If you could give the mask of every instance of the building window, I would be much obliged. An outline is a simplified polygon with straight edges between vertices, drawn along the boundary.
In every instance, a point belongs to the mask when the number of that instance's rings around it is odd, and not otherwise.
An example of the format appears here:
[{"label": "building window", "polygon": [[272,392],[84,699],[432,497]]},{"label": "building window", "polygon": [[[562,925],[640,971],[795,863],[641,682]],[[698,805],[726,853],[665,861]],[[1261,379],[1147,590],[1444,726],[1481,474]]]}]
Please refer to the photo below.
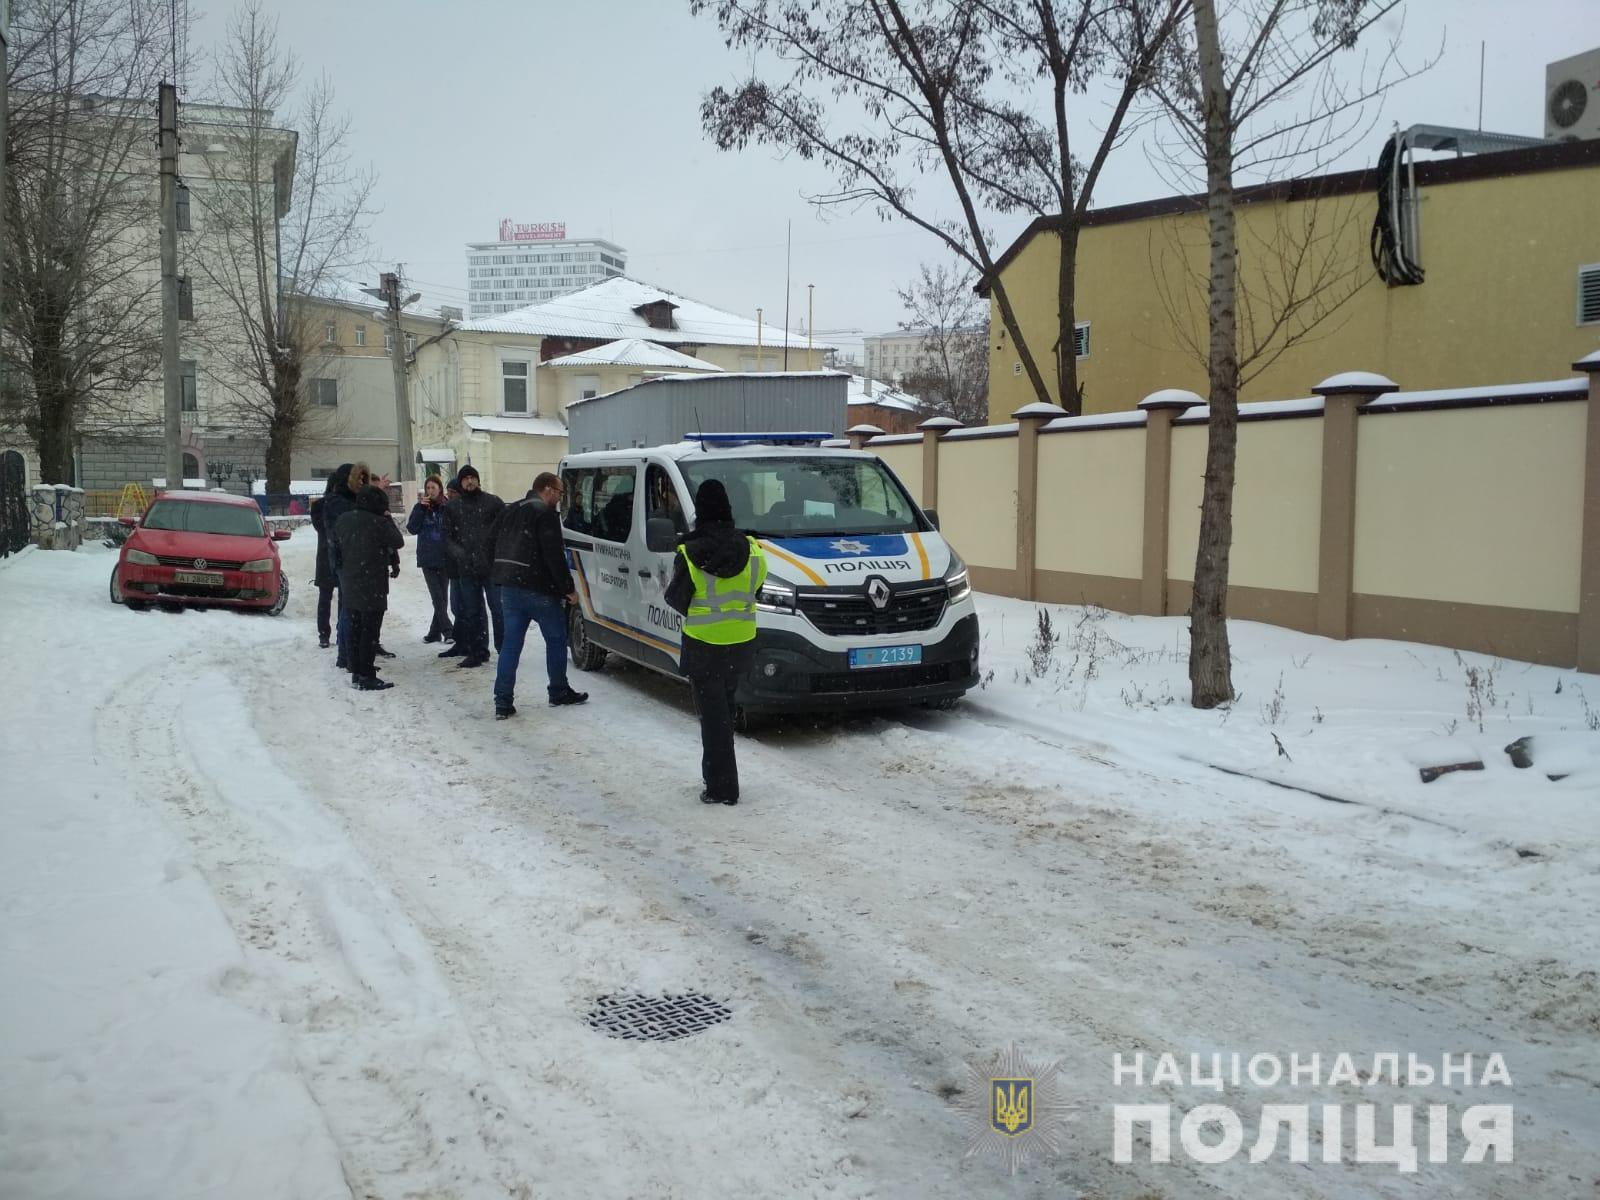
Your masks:
[{"label": "building window", "polygon": [[188,276],[181,276],[178,280],[178,315],[180,320],[191,321],[195,320],[192,284]]},{"label": "building window", "polygon": [[179,231],[187,231],[192,230],[190,192],[186,185],[180,182],[176,186],[176,226]]},{"label": "building window", "polygon": [[337,326],[333,323],[326,323],[324,333],[324,340],[325,344],[335,344],[337,341]]},{"label": "building window", "polygon": [[417,342],[415,334],[407,333],[405,336],[405,343],[406,353],[408,357],[414,357],[417,347]]},{"label": "building window", "polygon": [[312,405],[318,407],[337,407],[337,380],[332,378],[324,378],[316,377],[309,380],[309,395]]},{"label": "building window", "polygon": [[385,332],[384,341],[385,352],[392,354],[394,347],[394,336],[392,331]]},{"label": "building window", "polygon": [[528,385],[529,365],[528,361],[503,361],[502,366],[503,397],[502,412],[525,415],[528,411]]},{"label": "building window", "polygon": [[599,394],[599,385],[600,381],[598,375],[580,375],[575,378],[575,386],[578,399],[589,399]]},{"label": "building window", "polygon": [[1578,311],[1577,320],[1579,325],[1600,323],[1600,263],[1580,267],[1578,285]]},{"label": "building window", "polygon": [[197,412],[197,364],[195,360],[180,360],[180,383],[181,409],[185,412]]},{"label": "building window", "polygon": [[182,469],[184,481],[202,478],[201,470],[198,458],[195,454],[188,452],[182,452]]},{"label": "building window", "polygon": [[364,347],[366,343],[366,333],[365,326],[361,325],[357,325],[354,330],[354,344],[358,347]]}]

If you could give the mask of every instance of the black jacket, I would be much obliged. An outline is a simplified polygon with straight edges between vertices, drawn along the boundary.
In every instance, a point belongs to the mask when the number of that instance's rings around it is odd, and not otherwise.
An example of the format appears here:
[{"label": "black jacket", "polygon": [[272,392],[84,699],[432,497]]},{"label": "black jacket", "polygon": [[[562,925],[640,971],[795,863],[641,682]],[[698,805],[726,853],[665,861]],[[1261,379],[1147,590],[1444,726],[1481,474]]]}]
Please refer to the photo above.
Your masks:
[{"label": "black jacket", "polygon": [[340,554],[340,584],[343,603],[352,611],[383,611],[387,605],[390,564],[403,544],[403,536],[388,512],[388,498],[380,488],[365,488],[333,527]]},{"label": "black jacket", "polygon": [[310,507],[310,522],[316,534],[317,542],[314,583],[320,588],[337,586],[337,579],[328,557],[328,544],[330,540],[324,518],[324,497],[317,497],[312,500]]},{"label": "black jacket", "polygon": [[347,484],[348,470],[341,479],[336,477],[335,487],[324,497],[321,506],[323,524],[328,533],[327,552],[330,567],[336,576],[341,575],[341,548],[339,541],[338,525],[343,516],[354,509],[356,497]]},{"label": "black jacket", "polygon": [[472,492],[464,491],[446,504],[444,512],[445,543],[450,565],[456,574],[486,579],[490,576],[495,546],[495,525],[506,504],[499,498],[480,489]]},{"label": "black jacket", "polygon": [[703,572],[719,578],[728,578],[736,575],[744,569],[750,557],[749,539],[730,522],[705,522],[700,524],[681,542],[683,553],[675,556],[673,575],[664,596],[666,603],[677,612],[686,614],[694,592],[694,585],[684,560],[685,555]]},{"label": "black jacket", "polygon": [[531,493],[525,498],[505,507],[498,524],[491,579],[494,584],[519,587],[550,595],[564,597],[576,590],[567,565],[560,514]]}]

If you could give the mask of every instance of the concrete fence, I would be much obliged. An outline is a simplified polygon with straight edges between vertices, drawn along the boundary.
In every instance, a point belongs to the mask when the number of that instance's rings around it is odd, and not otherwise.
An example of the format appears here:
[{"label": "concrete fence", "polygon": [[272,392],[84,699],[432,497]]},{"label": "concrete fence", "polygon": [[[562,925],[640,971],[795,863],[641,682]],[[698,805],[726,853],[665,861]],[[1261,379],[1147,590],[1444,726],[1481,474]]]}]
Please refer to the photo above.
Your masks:
[{"label": "concrete fence", "polygon": [[[1337,638],[1378,637],[1447,645],[1536,662],[1600,672],[1600,355],[1599,351],[1573,366],[1587,377],[1508,386],[1405,393],[1383,377],[1357,372],[1326,379],[1308,399],[1241,405],[1228,614]],[[1164,391],[1147,398],[1135,412],[1072,418],[1050,404],[1019,408],[1012,424],[967,429],[947,420],[927,421],[915,435],[875,436],[866,426],[850,430],[850,442],[879,454],[940,519],[944,534],[968,562],[975,585],[993,593],[1057,603],[1092,603],[1130,613],[1185,615],[1190,604],[1208,433],[1206,404],[1192,392]]]}]

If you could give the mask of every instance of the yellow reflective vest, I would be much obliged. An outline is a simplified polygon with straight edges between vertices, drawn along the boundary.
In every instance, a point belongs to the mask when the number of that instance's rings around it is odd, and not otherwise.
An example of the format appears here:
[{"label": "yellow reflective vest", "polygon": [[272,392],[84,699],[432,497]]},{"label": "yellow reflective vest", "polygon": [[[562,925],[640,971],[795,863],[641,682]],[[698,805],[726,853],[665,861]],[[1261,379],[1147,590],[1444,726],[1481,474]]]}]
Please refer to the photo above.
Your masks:
[{"label": "yellow reflective vest", "polygon": [[750,556],[743,570],[735,576],[722,578],[704,572],[689,559],[682,546],[678,548],[694,587],[694,595],[689,604],[683,625],[683,635],[713,645],[735,645],[753,640],[756,635],[756,596],[766,576],[765,557],[755,539],[749,538]]}]

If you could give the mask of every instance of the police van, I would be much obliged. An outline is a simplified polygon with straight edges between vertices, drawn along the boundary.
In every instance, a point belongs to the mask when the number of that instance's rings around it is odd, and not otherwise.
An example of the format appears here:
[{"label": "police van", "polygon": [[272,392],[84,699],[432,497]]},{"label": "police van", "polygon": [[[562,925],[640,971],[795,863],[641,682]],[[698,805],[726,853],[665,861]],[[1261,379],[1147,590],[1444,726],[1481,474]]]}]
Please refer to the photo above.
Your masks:
[{"label": "police van", "polygon": [[580,602],[568,612],[571,659],[580,670],[597,670],[610,652],[666,674],[677,675],[683,617],[664,603],[678,544],[693,523],[693,497],[701,482],[717,478],[728,490],[737,527],[760,541],[768,572],[759,592],[755,666],[739,687],[739,704],[747,713],[839,709],[953,702],[978,681],[979,625],[965,564],[938,533],[936,514],[922,511],[893,472],[871,453],[822,447],[826,434],[700,434],[675,445],[573,454],[562,460],[565,543]]}]

